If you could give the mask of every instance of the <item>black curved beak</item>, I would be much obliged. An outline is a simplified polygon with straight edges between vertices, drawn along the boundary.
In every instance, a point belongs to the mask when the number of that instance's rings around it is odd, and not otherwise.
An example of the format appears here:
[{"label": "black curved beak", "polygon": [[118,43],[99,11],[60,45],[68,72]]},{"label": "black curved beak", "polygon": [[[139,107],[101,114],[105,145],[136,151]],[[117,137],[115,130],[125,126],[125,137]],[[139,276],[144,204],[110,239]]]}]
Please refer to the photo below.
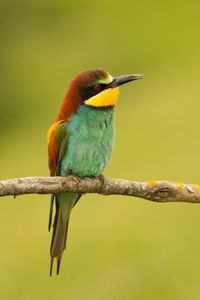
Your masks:
[{"label": "black curved beak", "polygon": [[130,75],[124,75],[116,77],[114,77],[112,82],[107,85],[107,88],[114,88],[116,87],[124,84],[134,80],[141,79],[143,78],[143,75],[141,74],[132,74]]}]

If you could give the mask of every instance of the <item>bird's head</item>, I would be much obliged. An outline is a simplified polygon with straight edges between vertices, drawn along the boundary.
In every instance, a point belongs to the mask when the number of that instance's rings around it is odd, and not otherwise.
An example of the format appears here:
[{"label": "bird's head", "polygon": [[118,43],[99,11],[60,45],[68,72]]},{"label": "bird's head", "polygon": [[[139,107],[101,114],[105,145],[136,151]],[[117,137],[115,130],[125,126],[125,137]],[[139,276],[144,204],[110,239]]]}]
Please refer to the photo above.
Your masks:
[{"label": "bird's head", "polygon": [[82,104],[89,106],[101,108],[111,107],[115,106],[119,93],[119,86],[134,80],[140,79],[144,76],[139,74],[124,75],[116,77],[112,77],[106,70],[102,69],[97,69],[93,70],[90,70],[79,73],[71,82],[69,86],[68,91],[63,102],[60,113],[57,119],[61,119],[61,114],[63,116],[65,110],[65,119],[69,117],[72,113],[76,112],[79,105]]},{"label": "bird's head", "polygon": [[119,91],[118,87],[121,85],[134,80],[142,78],[142,75],[124,75],[117,77],[112,77],[108,72],[103,69],[98,69],[94,70],[91,70],[83,72],[77,75],[77,76],[74,80],[83,104],[95,107],[111,107],[115,105],[118,97]]}]

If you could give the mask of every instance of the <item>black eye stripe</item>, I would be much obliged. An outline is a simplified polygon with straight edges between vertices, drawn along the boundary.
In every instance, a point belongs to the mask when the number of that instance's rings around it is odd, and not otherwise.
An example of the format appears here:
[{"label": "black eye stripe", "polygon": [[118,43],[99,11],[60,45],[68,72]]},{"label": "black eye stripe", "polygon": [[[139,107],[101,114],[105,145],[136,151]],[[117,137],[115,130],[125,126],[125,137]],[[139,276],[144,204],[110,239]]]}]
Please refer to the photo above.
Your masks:
[{"label": "black eye stripe", "polygon": [[[108,85],[104,84],[97,83],[89,87],[81,88],[80,91],[80,95],[83,101],[87,100],[95,95],[99,93],[105,89],[106,89],[107,86]],[[100,86],[99,90],[98,87],[96,90],[95,86],[96,86],[98,85]]]}]

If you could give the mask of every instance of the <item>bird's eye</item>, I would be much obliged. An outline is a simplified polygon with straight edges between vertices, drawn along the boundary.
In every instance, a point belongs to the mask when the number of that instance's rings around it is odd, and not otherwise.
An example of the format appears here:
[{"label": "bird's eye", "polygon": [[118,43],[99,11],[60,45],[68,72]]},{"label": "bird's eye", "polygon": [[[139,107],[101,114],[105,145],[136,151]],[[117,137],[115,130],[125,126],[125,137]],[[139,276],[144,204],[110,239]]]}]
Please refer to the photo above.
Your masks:
[{"label": "bird's eye", "polygon": [[99,84],[95,84],[94,87],[94,89],[98,91],[101,90],[101,85]]}]

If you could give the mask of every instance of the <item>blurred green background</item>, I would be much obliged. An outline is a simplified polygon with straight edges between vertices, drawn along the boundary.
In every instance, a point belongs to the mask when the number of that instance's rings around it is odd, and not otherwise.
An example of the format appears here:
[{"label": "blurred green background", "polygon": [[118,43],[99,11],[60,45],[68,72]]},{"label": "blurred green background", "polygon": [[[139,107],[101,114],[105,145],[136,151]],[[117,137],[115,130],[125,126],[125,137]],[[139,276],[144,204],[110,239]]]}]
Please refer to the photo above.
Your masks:
[{"label": "blurred green background", "polygon": [[[200,147],[199,130],[200,88],[200,40],[199,36],[200,20],[200,1],[171,1],[105,1],[75,0],[42,1],[36,0],[20,1],[0,0],[0,68],[1,72],[0,89],[1,93],[0,118],[1,137],[0,174],[1,180],[15,177],[34,176],[48,176],[46,132],[58,113],[69,82],[79,71],[99,67],[107,69],[112,75],[118,75],[132,73],[143,73],[145,79],[120,88],[120,97],[116,109],[116,123],[117,133],[116,144],[111,163],[107,169],[106,176],[136,180],[162,179],[190,183],[200,183]],[[7,197],[1,199],[0,226],[1,230],[0,259],[0,299],[149,299],[182,299],[200,299],[200,206],[184,203],[160,204],[130,197],[90,195],[83,197],[72,214],[69,231],[68,248],[63,257],[60,277],[49,278],[49,250],[51,235],[47,231],[49,204],[49,196],[29,195],[31,196]]]}]

